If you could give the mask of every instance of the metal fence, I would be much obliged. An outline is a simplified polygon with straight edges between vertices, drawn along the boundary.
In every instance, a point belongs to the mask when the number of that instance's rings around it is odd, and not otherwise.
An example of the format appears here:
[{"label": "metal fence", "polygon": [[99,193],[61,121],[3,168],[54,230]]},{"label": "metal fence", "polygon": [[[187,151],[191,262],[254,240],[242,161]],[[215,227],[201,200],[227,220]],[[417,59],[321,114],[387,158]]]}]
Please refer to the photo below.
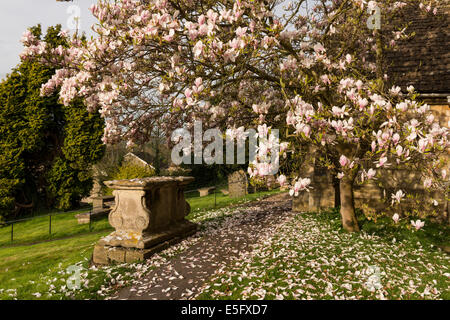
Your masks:
[{"label": "metal fence", "polygon": [[[92,217],[93,209],[92,206],[89,210],[83,211],[82,209],[63,212],[58,212],[26,218],[8,221],[0,225],[0,232],[6,228],[10,227],[10,238],[9,245],[14,244],[15,238],[15,227],[25,222],[33,220],[42,219],[48,216],[48,237],[44,239],[45,234],[41,234],[39,239],[29,239],[29,241],[24,243],[45,241],[52,240],[56,240],[70,236],[76,236],[91,233],[93,230],[94,219]],[[77,228],[79,232],[77,232],[70,234],[70,229],[66,230],[69,232],[64,237],[52,238],[52,227],[54,227],[54,219],[61,215],[66,215],[74,213],[89,213],[89,221],[86,232],[80,231],[82,224],[77,224]],[[190,202],[190,200],[195,199],[204,198],[201,196],[190,196],[195,193],[200,193],[199,190],[209,188],[208,196],[214,195],[210,201],[210,205],[201,207],[201,210],[208,210],[217,208],[220,204],[218,201],[218,195],[222,195],[221,191],[227,188],[230,184],[217,185],[208,187],[200,187],[196,189],[192,189],[184,192],[186,197],[186,201]],[[236,199],[237,200],[246,200],[249,196],[258,198],[262,196],[262,189],[255,188],[253,193],[246,192],[244,196]],[[5,242],[6,240],[0,238],[0,247],[7,245]],[[77,220],[74,214],[71,218],[75,221]],[[225,201],[225,205],[231,201]],[[195,208],[191,208],[192,212]],[[4,231],[2,235],[6,235]],[[106,230],[106,228],[100,230]],[[98,219],[99,221],[103,219]]]},{"label": "metal fence", "polygon": [[[89,211],[75,210],[63,212],[56,212],[43,215],[40,215],[27,218],[12,220],[5,222],[0,225],[0,229],[7,228],[9,225],[10,229],[10,242],[13,243],[14,241],[14,226],[27,221],[42,219],[43,218],[48,217],[48,234],[50,238],[52,234],[52,218],[54,218],[61,215],[65,215],[73,213],[85,213],[89,212],[89,215],[93,214],[92,213],[92,208],[90,208]],[[92,230],[92,219],[90,219],[89,228],[89,232],[93,231]]]}]

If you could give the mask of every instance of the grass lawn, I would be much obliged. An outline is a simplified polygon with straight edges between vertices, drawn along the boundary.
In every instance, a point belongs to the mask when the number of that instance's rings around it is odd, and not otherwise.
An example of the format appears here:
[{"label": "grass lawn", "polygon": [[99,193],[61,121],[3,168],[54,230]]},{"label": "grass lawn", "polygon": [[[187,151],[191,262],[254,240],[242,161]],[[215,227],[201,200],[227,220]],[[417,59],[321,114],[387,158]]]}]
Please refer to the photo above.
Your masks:
[{"label": "grass lawn", "polygon": [[[88,298],[92,299],[104,298],[101,294],[103,289],[111,285],[111,281],[120,283],[136,272],[142,265],[136,264],[95,270],[89,269],[89,260],[92,254],[94,244],[112,230],[106,217],[92,223],[93,233],[87,233],[89,225],[78,225],[75,215],[83,210],[63,214],[52,217],[52,238],[78,235],[77,237],[40,243],[28,246],[6,247],[0,248],[0,299],[35,299],[39,298],[52,299],[58,299],[72,297],[79,299]],[[15,244],[45,240],[49,239],[48,232],[48,217],[40,217],[32,220],[18,223],[14,226]],[[214,207],[214,194],[206,197],[193,197],[188,199],[193,209],[188,218],[197,222],[201,221],[203,217],[210,219],[208,208]],[[66,282],[70,274],[66,272],[66,268],[76,264],[82,267],[83,290],[74,291],[68,290]],[[275,190],[258,194],[248,195],[244,198],[236,198],[232,199],[222,194],[217,193],[217,208],[239,203],[255,200],[259,196],[265,196],[279,192]],[[10,227],[0,228],[0,245],[10,245]]]},{"label": "grass lawn", "polygon": [[250,255],[241,257],[234,265],[211,279],[197,298],[202,299],[446,299],[450,299],[450,256],[439,249],[432,243],[442,243],[449,240],[450,230],[426,224],[425,228],[416,232],[409,230],[394,230],[386,226],[382,233],[370,226],[370,222],[366,222],[369,232],[363,230],[360,234],[348,234],[341,230],[338,212],[321,213],[312,213],[298,214],[288,223],[265,237]]},{"label": "grass lawn", "polygon": [[[11,242],[11,225],[0,227],[0,247],[38,242],[52,239],[56,239],[89,233],[89,224],[79,225],[74,215],[82,212],[86,212],[86,208],[82,210],[63,213],[59,213],[51,217],[51,236],[49,233],[49,216],[38,217],[31,220],[15,223],[13,227],[13,242]],[[206,210],[215,208],[220,208],[235,204],[242,203],[255,200],[260,197],[270,195],[279,192],[279,190],[274,190],[270,191],[262,192],[247,195],[241,198],[231,198],[220,192],[216,192],[216,206],[214,193],[204,197],[199,197],[195,193],[186,199],[191,204],[191,215],[187,218],[196,217]],[[92,232],[107,230],[112,229],[106,216],[100,219],[92,222],[91,228]]]},{"label": "grass lawn", "polygon": [[217,191],[216,195],[212,194],[202,197],[187,197],[186,201],[187,200],[191,207],[191,212],[188,217],[188,219],[200,216],[207,210],[222,208],[227,206],[234,205],[256,200],[256,199],[267,196],[279,193],[280,191],[279,189],[275,189],[270,191],[262,191],[258,193],[247,194],[245,197],[235,198],[231,198],[227,195],[225,195],[221,192]]},{"label": "grass lawn", "polygon": [[[51,239],[55,239],[87,233],[89,233],[89,224],[79,225],[75,216],[78,213],[86,212],[86,208],[82,210],[64,213],[60,213],[51,217],[51,236],[49,233],[49,217],[47,216],[38,217],[31,220],[24,221],[15,223],[13,227],[13,242],[11,242],[11,225],[5,226],[0,228],[0,246],[7,246],[12,244],[17,245],[17,244],[32,243]],[[105,217],[97,221],[93,221],[91,227],[93,232],[110,229],[111,227],[108,222],[107,217]]]},{"label": "grass lawn", "polygon": [[61,280],[63,275],[62,273],[67,267],[76,263],[81,263],[87,266],[87,262],[90,258],[95,242],[102,236],[109,232],[103,232],[82,236],[75,238],[37,244],[37,245],[6,248],[0,249],[0,299],[34,299],[38,297],[33,295],[33,293],[48,291],[51,285],[60,287],[65,285],[65,280]]},{"label": "grass lawn", "polygon": [[[341,231],[339,215],[335,210],[325,213],[317,214],[313,213],[295,214],[289,222],[281,225],[272,233],[266,234],[249,255],[243,255],[231,266],[208,281],[198,299],[399,299],[450,299],[450,262],[449,255],[437,249],[435,244],[447,244],[450,234],[448,228],[438,227],[427,222],[424,228],[416,232],[394,226],[388,221],[380,221],[376,225],[366,221],[360,221],[363,231],[358,234],[349,234]],[[149,270],[167,262],[182,250],[189,250],[189,245],[171,248],[153,257],[150,264],[140,263],[99,268],[88,268],[94,245],[99,238],[107,234],[109,229],[72,238],[26,246],[0,248],[0,299],[103,299],[118,286],[122,286],[137,275],[145,274]],[[206,197],[189,199],[193,209],[188,218],[204,226],[226,219],[234,211],[229,209],[207,210],[214,195]],[[66,282],[70,275],[66,270],[71,265],[81,266],[81,290],[69,290]],[[246,199],[227,199],[223,196],[217,197],[219,206],[224,206],[254,199],[260,195],[248,195]],[[263,194],[277,193],[272,191]]]}]

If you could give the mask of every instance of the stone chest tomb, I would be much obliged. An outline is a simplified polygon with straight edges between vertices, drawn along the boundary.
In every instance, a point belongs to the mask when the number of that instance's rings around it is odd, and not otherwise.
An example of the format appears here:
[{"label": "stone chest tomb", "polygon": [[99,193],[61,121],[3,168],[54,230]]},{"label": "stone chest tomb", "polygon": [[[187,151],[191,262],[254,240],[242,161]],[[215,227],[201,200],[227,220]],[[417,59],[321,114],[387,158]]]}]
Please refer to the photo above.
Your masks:
[{"label": "stone chest tomb", "polygon": [[185,219],[191,208],[184,198],[184,187],[195,179],[191,177],[152,177],[142,179],[107,181],[106,185],[114,190],[115,204],[109,215],[109,222],[116,230],[99,241],[94,249],[93,260],[94,264],[108,264],[112,262],[127,262],[140,261],[193,233],[197,230],[197,226]]}]

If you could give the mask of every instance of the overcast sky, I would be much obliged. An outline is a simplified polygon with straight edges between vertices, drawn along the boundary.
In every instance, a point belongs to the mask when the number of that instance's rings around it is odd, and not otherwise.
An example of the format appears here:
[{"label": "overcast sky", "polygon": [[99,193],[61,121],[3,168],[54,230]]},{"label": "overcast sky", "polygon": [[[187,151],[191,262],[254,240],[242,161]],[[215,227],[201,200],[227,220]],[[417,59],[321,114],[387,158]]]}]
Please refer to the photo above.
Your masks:
[{"label": "overcast sky", "polygon": [[89,8],[92,4],[97,3],[97,0],[73,0],[73,2],[59,2],[55,0],[0,0],[0,28],[1,32],[0,41],[0,79],[2,79],[20,62],[19,55],[23,49],[20,39],[23,33],[28,27],[41,24],[45,33],[48,27],[52,25],[61,24],[64,29],[69,30],[73,25],[76,8],[73,6],[79,7],[80,17],[80,30],[86,32],[87,35],[92,35],[90,28],[96,21],[89,10]]},{"label": "overcast sky", "polygon": [[0,28],[1,32],[0,41],[0,79],[3,79],[7,73],[19,63],[19,55],[23,49],[20,39],[23,33],[28,27],[41,23],[43,30],[52,25],[61,24],[64,29],[69,30],[71,25],[73,25],[73,16],[77,9],[70,6],[78,6],[80,11],[80,30],[85,31],[91,36],[90,27],[95,21],[95,20],[88,8],[98,0],[75,0],[72,2],[58,2],[55,0],[0,0]]}]

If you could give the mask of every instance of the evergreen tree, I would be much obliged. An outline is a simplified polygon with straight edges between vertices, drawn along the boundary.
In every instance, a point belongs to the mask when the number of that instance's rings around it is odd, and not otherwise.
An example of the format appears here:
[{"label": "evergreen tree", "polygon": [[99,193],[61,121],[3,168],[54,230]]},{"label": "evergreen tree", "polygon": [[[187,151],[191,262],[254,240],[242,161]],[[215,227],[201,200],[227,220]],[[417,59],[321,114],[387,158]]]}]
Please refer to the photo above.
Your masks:
[{"label": "evergreen tree", "polygon": [[[51,78],[55,70],[44,65],[35,60],[27,60],[20,63],[0,84],[0,218],[19,212],[21,208],[52,207],[67,209],[76,206],[80,199],[88,194],[92,186],[91,165],[101,159],[105,150],[101,140],[105,123],[98,113],[94,114],[89,113],[80,101],[74,101],[68,107],[58,103],[58,94],[43,98],[40,93],[42,85]],[[52,47],[66,46],[66,40],[59,36],[62,27],[56,26],[48,29],[45,39]],[[30,29],[34,36],[41,38],[42,34],[40,25]]]}]

